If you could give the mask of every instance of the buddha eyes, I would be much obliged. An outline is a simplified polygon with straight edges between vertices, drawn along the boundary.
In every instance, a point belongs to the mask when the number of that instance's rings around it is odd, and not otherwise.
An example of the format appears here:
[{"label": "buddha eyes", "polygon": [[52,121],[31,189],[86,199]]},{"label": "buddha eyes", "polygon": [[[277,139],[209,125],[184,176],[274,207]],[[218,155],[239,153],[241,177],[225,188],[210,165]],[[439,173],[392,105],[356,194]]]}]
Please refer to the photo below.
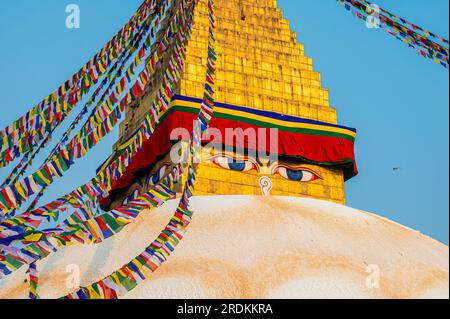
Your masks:
[{"label": "buddha eyes", "polygon": [[246,172],[256,169],[256,165],[251,162],[247,160],[240,160],[225,156],[219,156],[215,158],[214,157],[213,161],[215,164],[225,169],[231,170],[235,171]]},{"label": "buddha eyes", "polygon": [[279,167],[277,171],[278,174],[284,178],[292,181],[305,182],[310,182],[318,179],[320,177],[308,170],[302,169],[292,169],[285,167]]},{"label": "buddha eyes", "polygon": [[[237,159],[233,157],[225,155],[222,155],[211,158],[213,163],[222,168],[229,170],[240,172],[258,171],[263,174],[260,167],[252,161],[244,159]],[[291,181],[302,182],[310,182],[319,179],[320,177],[309,169],[301,168],[295,168],[283,166],[278,166],[278,164],[274,164],[271,169],[272,174],[277,174],[286,179]]]}]

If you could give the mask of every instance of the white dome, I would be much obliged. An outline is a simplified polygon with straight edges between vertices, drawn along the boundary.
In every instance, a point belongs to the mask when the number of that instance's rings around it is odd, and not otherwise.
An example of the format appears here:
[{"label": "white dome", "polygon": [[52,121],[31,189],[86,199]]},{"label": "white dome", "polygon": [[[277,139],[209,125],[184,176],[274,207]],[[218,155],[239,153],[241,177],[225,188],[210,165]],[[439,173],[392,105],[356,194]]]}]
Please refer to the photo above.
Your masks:
[{"label": "white dome", "polygon": [[[343,206],[317,200],[286,197],[228,196],[193,197],[191,207],[195,214],[187,234],[167,263],[160,268],[154,275],[126,296],[130,298],[449,298],[449,252],[448,247],[415,231],[374,215]],[[75,265],[80,268],[81,285],[85,286],[108,275],[141,253],[167,223],[179,201],[170,201],[164,207],[145,213],[133,224],[127,227],[115,237],[97,245],[78,245],[62,249],[39,263],[39,292],[42,298],[57,298],[75,290],[67,288],[66,281],[70,275],[66,270]],[[29,284],[24,282],[26,269],[23,268],[0,282],[0,298],[27,298]]]}]

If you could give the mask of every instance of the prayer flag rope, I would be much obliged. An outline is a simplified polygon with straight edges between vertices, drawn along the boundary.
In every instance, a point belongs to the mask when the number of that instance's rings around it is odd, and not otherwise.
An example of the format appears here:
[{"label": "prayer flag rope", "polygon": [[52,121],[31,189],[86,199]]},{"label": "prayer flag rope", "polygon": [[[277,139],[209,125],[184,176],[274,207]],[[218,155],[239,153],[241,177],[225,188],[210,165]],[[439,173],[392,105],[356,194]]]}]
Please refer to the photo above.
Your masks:
[{"label": "prayer flag rope", "polygon": [[[145,57],[154,37],[160,26],[160,20],[165,13],[170,1],[159,0],[158,9],[156,16],[153,16],[154,24],[150,29],[150,31],[146,37],[145,41],[141,42],[146,32],[149,28],[148,24],[144,26],[142,32],[137,37],[134,43],[132,43],[133,51],[126,52],[128,53],[115,75],[109,82],[109,86],[102,96],[86,122],[77,134],[75,138],[79,140],[86,135],[86,132],[92,131],[99,125],[98,121],[100,121],[106,116],[111,116],[111,110],[108,115],[106,110],[110,110],[117,101],[120,96],[117,91],[116,79],[124,73],[126,78],[130,82],[134,75],[134,70],[141,64],[141,60]],[[63,143],[68,141],[70,133],[83,116],[87,111],[86,106],[76,120],[64,135],[41,166],[41,168],[52,160],[61,150]],[[31,210],[35,208],[49,185],[43,188],[39,193],[27,210]],[[128,69],[124,72],[125,63],[130,59],[134,51],[138,51],[138,53]],[[102,85],[108,83],[109,76],[103,81]],[[117,119],[122,118],[116,109]],[[17,183],[17,177],[13,182]],[[75,143],[72,138],[71,144]],[[109,96],[106,100],[107,94]]]},{"label": "prayer flag rope", "polygon": [[82,201],[85,205],[76,205],[82,203],[79,202],[73,205],[74,211],[62,222],[57,227],[40,231],[35,228],[30,227],[22,230],[22,232],[0,239],[0,245],[7,246],[16,241],[24,242],[28,243],[39,242],[43,240],[56,239],[61,246],[71,242],[67,239],[73,239],[75,235],[83,233],[83,243],[98,243],[118,232],[119,225],[121,229],[135,219],[143,209],[149,209],[161,205],[166,201],[175,197],[176,194],[172,191],[174,185],[178,183],[179,170],[183,172],[183,167],[179,168],[175,167],[172,171],[158,172],[158,183],[155,188],[146,193],[131,200],[123,206],[108,212],[96,216],[91,213],[91,210],[96,211],[96,198],[98,195],[91,188],[89,195],[83,195],[91,198]]},{"label": "prayer flag rope", "polygon": [[[55,230],[51,230],[26,234],[25,238],[21,243],[27,246],[21,249],[11,246],[7,246],[0,243],[0,249],[4,250],[6,253],[2,255],[4,264],[0,264],[0,269],[10,263],[15,263],[18,269],[21,264],[30,264],[34,263],[38,260],[48,256],[52,252],[57,251],[58,247],[77,244],[88,244],[99,243],[113,236],[119,232],[127,225],[135,221],[143,210],[148,210],[163,205],[167,200],[175,198],[176,194],[171,190],[178,181],[179,175],[178,170],[174,169],[153,189],[133,200],[126,205],[96,217],[88,218],[74,214],[69,218]],[[182,166],[180,171],[183,172]]]},{"label": "prayer flag rope", "polygon": [[[175,35],[170,31],[175,30],[175,26],[171,25],[158,47],[164,47],[163,51],[156,49],[147,63],[145,68],[137,77],[135,82],[115,108],[112,108],[106,103],[95,113],[75,137],[48,162],[36,172],[13,185],[4,188],[0,190],[0,212],[5,214],[19,206],[32,195],[38,192],[40,187],[46,187],[53,183],[54,179],[59,178],[74,164],[75,159],[83,157],[105,136],[111,132],[114,127],[119,121],[126,107],[141,96],[151,77],[155,70],[153,64],[159,62],[163,55],[164,50],[170,45],[170,39]],[[142,61],[139,53],[136,61],[132,63],[116,88],[111,94],[111,96],[120,96],[134,71],[137,63]],[[170,74],[166,74],[164,78],[166,86],[174,80],[169,78]],[[174,67],[173,60],[168,64],[172,68]],[[167,92],[161,94],[167,96]],[[175,56],[175,60],[179,59]]]},{"label": "prayer flag rope", "polygon": [[64,297],[67,299],[85,299],[90,298],[103,299],[115,299],[121,296],[132,290],[145,280],[165,262],[183,238],[188,226],[191,222],[193,213],[189,209],[189,199],[192,195],[192,190],[195,184],[197,168],[199,161],[198,157],[201,150],[201,141],[200,136],[202,132],[206,131],[212,116],[214,105],[214,86],[216,55],[214,49],[215,40],[214,31],[215,27],[214,14],[214,0],[208,0],[208,7],[210,22],[209,32],[210,31],[208,50],[208,65],[206,73],[206,79],[204,91],[204,96],[197,123],[193,132],[189,155],[189,166],[187,172],[187,178],[178,208],[167,226],[161,233],[156,240],[149,245],[144,252],[115,272],[107,277],[89,286],[81,288],[77,291]]},{"label": "prayer flag rope", "polygon": [[[118,76],[123,73],[124,67],[126,63],[132,55],[132,48],[134,49],[141,42],[144,32],[149,29],[147,23],[141,26],[139,33],[135,35],[133,40],[128,45],[114,65],[108,72],[105,78],[78,115],[68,128],[50,154],[47,158],[47,162],[54,156],[55,156],[63,143],[68,141],[70,135],[85,115],[103,89],[105,85],[109,83],[108,88],[103,93],[95,108],[96,111],[100,105],[103,104],[108,93],[113,87]],[[45,147],[55,128],[54,128],[37,149],[33,151],[30,156],[28,152],[22,159],[22,160],[13,170],[2,185],[2,187],[8,186],[17,182],[18,178],[22,177],[26,170],[32,163],[34,159],[41,149]],[[159,8],[157,17],[155,19],[155,25],[158,25],[162,14],[165,9],[163,6],[169,4],[163,0],[159,0]],[[145,41],[143,46],[146,51],[150,45],[150,36]],[[155,31],[153,26],[150,31],[152,36]],[[152,17],[148,17],[152,21]],[[111,75],[116,72],[114,76]]]},{"label": "prayer flag rope", "polygon": [[[45,257],[56,249],[44,235],[56,233],[58,229],[48,230],[46,234],[35,232],[34,228],[39,226],[43,220],[53,219],[57,220],[59,215],[67,212],[67,204],[77,210],[78,216],[86,215],[86,219],[91,217],[99,198],[110,188],[113,180],[120,177],[123,171],[130,162],[135,153],[139,152],[144,139],[150,138],[154,128],[150,126],[155,122],[151,118],[150,113],[139,129],[133,136],[133,140],[128,143],[124,153],[107,167],[101,170],[93,180],[64,197],[31,212],[27,212],[19,217],[1,222],[3,229],[0,233],[0,239],[4,238],[0,247],[2,260],[0,264],[0,278],[9,274],[24,265]],[[193,18],[192,14],[188,15],[188,19],[186,22],[183,11],[184,7],[180,7],[180,9],[171,21],[169,28],[166,33],[170,35],[170,43],[174,43],[173,53],[171,59],[178,62],[171,68],[166,68],[164,76],[170,78],[161,84],[160,92],[152,106],[157,112],[162,112],[156,109],[160,104],[166,103],[159,100],[167,94],[173,96],[173,91],[176,87],[175,83],[181,76],[181,71],[185,54],[184,46],[187,42]],[[23,237],[29,245],[22,249],[11,246],[10,243],[18,238],[23,241]],[[74,235],[74,239],[83,242],[82,237],[79,233]],[[179,50],[182,53],[180,57]]]},{"label": "prayer flag rope", "polygon": [[40,140],[44,139],[53,128],[59,126],[62,121],[69,115],[73,108],[83,97],[89,90],[108,70],[112,63],[114,63],[129,42],[138,31],[143,21],[145,21],[150,11],[154,9],[155,5],[155,0],[145,0],[134,15],[127,23],[101,50],[67,81],[24,115],[2,130],[0,130],[0,168],[6,166],[22,154],[27,153],[31,147],[39,143]]},{"label": "prayer flag rope", "polygon": [[[380,8],[381,11],[386,14],[393,19],[398,21],[406,25],[407,25],[415,31],[419,31],[428,36],[439,41],[448,45],[449,41],[446,39],[434,33],[420,27],[388,11],[382,8]],[[362,1],[370,5],[374,4],[368,1]]]},{"label": "prayer flag rope", "polygon": [[[134,143],[128,145],[126,152],[102,172],[100,172],[96,179],[93,180],[91,185],[84,185],[79,189],[61,199],[43,207],[43,208],[22,214],[20,218],[14,219],[15,223],[19,224],[22,220],[34,225],[38,225],[43,220],[50,217],[57,218],[58,214],[53,213],[56,208],[75,199],[77,203],[87,194],[86,189],[95,189],[95,187],[100,188],[94,196],[101,196],[111,183],[110,179],[119,178],[121,174],[128,165],[129,164],[134,153],[138,152],[143,141],[145,133],[151,130],[145,125],[150,122],[146,121],[138,134],[135,135],[135,139]],[[159,90],[163,90],[166,92],[173,90],[173,87],[169,90],[164,86]],[[178,68],[174,68],[169,72],[175,72],[179,75]]]},{"label": "prayer flag rope", "polygon": [[[375,11],[376,7],[368,1],[362,0],[336,0],[341,4],[356,17],[364,21],[371,26],[378,27],[385,31],[400,41],[406,44],[411,48],[415,49],[417,53],[425,58],[431,59],[436,63],[448,69],[449,67],[449,55],[448,40],[438,36],[403,19],[396,16],[381,8],[379,13]],[[447,47],[434,41],[437,40],[443,42]],[[424,33],[420,35],[417,31],[420,31]],[[395,20],[390,18],[395,16]]]},{"label": "prayer flag rope", "polygon": [[29,299],[40,299],[39,296],[37,289],[38,289],[38,272],[36,263],[34,262],[29,265],[29,269],[28,270],[29,274],[30,288]]}]

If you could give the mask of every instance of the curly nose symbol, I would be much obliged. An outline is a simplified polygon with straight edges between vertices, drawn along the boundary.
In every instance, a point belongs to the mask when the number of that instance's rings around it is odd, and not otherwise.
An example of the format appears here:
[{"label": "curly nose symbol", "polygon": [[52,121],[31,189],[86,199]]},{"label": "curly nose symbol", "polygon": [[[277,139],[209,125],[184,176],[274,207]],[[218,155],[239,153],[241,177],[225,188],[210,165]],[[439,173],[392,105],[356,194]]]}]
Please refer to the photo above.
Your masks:
[{"label": "curly nose symbol", "polygon": [[266,176],[262,176],[259,181],[261,189],[262,195],[265,196],[270,196],[270,193],[272,189],[272,182],[270,178]]}]

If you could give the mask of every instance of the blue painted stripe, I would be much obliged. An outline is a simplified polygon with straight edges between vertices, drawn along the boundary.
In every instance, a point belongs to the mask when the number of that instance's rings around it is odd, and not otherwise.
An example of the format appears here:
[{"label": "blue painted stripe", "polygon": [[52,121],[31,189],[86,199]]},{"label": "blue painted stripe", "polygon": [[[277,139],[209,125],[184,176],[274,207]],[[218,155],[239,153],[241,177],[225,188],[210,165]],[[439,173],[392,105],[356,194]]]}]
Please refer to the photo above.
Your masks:
[{"label": "blue painted stripe", "polygon": [[[354,128],[313,120],[281,114],[276,112],[260,110],[244,107],[215,102],[215,106],[248,113],[257,115],[271,118],[283,121],[298,123],[302,123],[327,126],[344,129],[352,131],[356,133],[358,131]],[[200,99],[178,95],[173,96],[173,100],[179,100],[197,103],[201,103],[203,101]]]}]

